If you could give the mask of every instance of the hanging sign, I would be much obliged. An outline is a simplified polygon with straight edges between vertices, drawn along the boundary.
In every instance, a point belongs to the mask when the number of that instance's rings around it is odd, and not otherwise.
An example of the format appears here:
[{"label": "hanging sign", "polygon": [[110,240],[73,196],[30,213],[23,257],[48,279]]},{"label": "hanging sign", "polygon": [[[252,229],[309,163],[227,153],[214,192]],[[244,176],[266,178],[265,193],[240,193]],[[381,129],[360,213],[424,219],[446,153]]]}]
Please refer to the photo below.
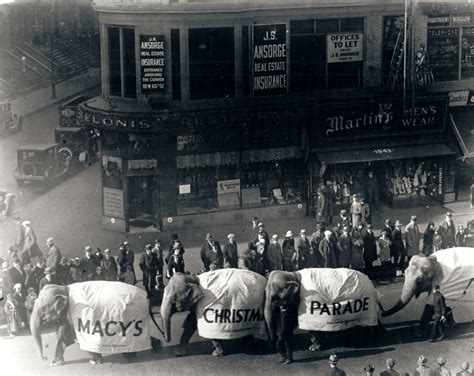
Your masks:
[{"label": "hanging sign", "polygon": [[364,53],[363,44],[363,33],[336,33],[336,34],[327,34],[327,62],[330,63],[348,62],[357,61],[363,61],[363,51]]},{"label": "hanging sign", "polygon": [[287,93],[287,73],[286,50],[286,24],[277,24],[275,25],[257,25],[253,27],[253,91],[254,97],[273,95],[283,95]]},{"label": "hanging sign", "polygon": [[164,35],[151,36],[149,35],[140,35],[140,57],[141,79],[141,89],[143,93],[162,92],[165,90],[165,48]]}]

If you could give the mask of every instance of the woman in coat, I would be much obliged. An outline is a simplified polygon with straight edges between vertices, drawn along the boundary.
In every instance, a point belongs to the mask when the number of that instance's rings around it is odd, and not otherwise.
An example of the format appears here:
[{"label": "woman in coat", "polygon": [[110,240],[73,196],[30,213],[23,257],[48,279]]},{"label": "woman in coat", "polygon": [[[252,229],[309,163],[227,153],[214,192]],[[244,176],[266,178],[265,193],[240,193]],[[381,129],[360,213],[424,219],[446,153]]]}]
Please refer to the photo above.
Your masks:
[{"label": "woman in coat", "polygon": [[430,221],[424,233],[423,238],[423,248],[422,253],[426,256],[430,256],[433,252],[433,245],[434,233],[435,225],[433,221]]},{"label": "woman in coat", "polygon": [[420,234],[416,216],[411,216],[410,222],[406,227],[406,249],[408,258],[407,262],[409,262],[412,256],[419,255]]},{"label": "woman in coat", "polygon": [[351,234],[352,248],[352,260],[351,265],[353,269],[361,271],[364,269],[364,258],[363,254],[364,248],[364,243],[362,233],[363,229],[363,225],[360,221],[357,227],[358,228],[354,228]]},{"label": "woman in coat", "polygon": [[373,232],[371,224],[367,224],[364,233],[363,231],[364,253],[365,272],[367,273],[372,270],[374,261],[377,260],[377,245],[375,236]]}]

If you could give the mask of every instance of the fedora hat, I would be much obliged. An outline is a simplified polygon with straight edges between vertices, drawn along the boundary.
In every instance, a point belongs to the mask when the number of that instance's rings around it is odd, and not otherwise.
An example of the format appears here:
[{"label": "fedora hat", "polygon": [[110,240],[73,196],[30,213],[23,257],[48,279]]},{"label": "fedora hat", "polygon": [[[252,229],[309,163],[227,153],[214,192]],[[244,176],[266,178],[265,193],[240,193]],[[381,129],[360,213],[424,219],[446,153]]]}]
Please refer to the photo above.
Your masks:
[{"label": "fedora hat", "polygon": [[446,363],[446,359],[442,357],[438,357],[436,360],[437,364],[441,366],[445,365]]},{"label": "fedora hat", "polygon": [[47,237],[46,244],[49,245],[54,244],[54,239],[53,237],[49,237],[48,239]]},{"label": "fedora hat", "polygon": [[338,356],[335,354],[331,354],[329,358],[329,362],[332,364],[337,364],[338,360]]},{"label": "fedora hat", "polygon": [[293,237],[293,234],[291,230],[287,231],[287,232],[285,236],[286,237]]},{"label": "fedora hat", "polygon": [[428,362],[427,358],[426,358],[422,355],[420,355],[417,360],[417,363],[421,365],[423,365],[427,363]]}]

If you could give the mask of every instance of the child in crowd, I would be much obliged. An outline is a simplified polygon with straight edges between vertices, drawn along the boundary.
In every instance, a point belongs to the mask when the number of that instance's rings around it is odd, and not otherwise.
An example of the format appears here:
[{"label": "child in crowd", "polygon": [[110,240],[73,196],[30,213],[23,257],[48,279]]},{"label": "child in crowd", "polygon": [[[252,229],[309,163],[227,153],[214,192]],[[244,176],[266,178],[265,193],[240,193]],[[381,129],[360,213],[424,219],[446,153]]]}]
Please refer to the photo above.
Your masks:
[{"label": "child in crowd", "polygon": [[19,333],[21,327],[20,318],[17,309],[15,301],[12,294],[8,292],[4,308],[6,314],[7,324],[7,329],[10,336],[13,337]]}]

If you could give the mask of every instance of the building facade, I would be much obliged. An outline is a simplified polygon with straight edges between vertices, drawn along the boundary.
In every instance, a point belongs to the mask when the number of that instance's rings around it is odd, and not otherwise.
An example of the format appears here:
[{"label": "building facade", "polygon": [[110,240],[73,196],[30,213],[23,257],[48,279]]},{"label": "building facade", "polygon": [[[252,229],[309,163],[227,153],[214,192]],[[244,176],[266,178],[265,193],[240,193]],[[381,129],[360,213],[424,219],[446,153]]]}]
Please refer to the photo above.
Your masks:
[{"label": "building facade", "polygon": [[[232,223],[246,221],[254,214],[262,218],[303,216],[311,212],[314,192],[320,181],[332,181],[339,206],[347,205],[353,193],[368,196],[366,179],[370,170],[375,177],[378,199],[390,206],[416,205],[455,200],[455,160],[471,146],[461,147],[465,115],[455,124],[449,110],[456,98],[469,92],[474,83],[470,70],[470,18],[474,11],[470,6],[434,3],[419,1],[410,8],[409,26],[404,24],[404,1],[282,1],[105,1],[97,0],[92,4],[99,17],[102,59],[102,95],[83,104],[78,116],[82,125],[100,130],[104,227],[122,231],[152,227],[170,229],[209,223]],[[404,72],[414,78],[400,92]],[[402,66],[403,54],[416,63]]]}]

